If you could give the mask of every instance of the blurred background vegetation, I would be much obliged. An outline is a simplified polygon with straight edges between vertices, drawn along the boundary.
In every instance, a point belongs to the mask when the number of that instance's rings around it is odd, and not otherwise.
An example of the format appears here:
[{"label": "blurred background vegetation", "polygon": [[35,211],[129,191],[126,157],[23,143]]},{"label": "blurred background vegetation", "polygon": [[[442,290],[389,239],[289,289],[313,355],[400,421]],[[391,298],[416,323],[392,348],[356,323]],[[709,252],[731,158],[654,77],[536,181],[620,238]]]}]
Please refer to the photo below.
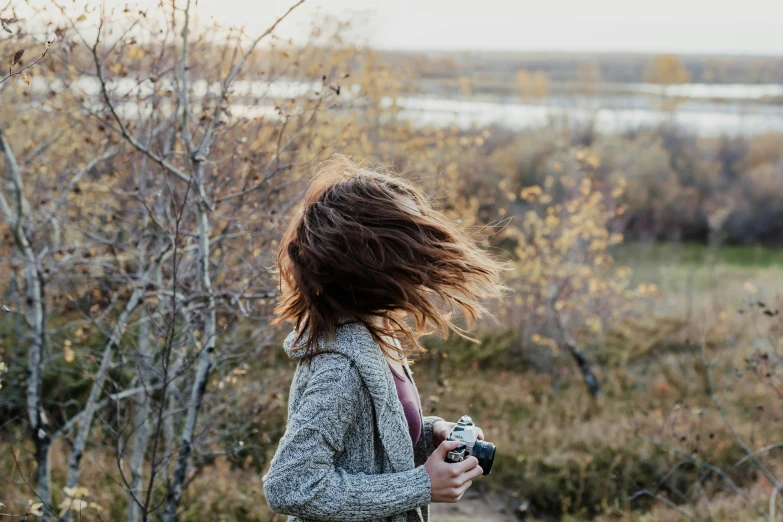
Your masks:
[{"label": "blurred background vegetation", "polygon": [[508,293],[477,333],[478,341],[425,339],[429,350],[413,366],[425,411],[451,419],[470,413],[498,448],[495,467],[458,506],[437,506],[434,520],[540,520],[716,521],[780,519],[782,411],[780,291],[783,287],[783,61],[777,56],[567,53],[378,51],[345,39],[350,21],[326,17],[313,24],[305,41],[293,43],[262,32],[252,35],[197,16],[194,3],[175,1],[151,11],[109,6],[12,3],[4,8],[0,55],[12,67],[0,76],[1,200],[0,239],[0,448],[0,512],[51,519],[283,521],[267,509],[260,480],[285,426],[287,391],[294,367],[279,347],[286,330],[269,326],[277,289],[273,267],[277,240],[315,165],[337,152],[387,165],[420,183],[443,210],[509,263]]}]

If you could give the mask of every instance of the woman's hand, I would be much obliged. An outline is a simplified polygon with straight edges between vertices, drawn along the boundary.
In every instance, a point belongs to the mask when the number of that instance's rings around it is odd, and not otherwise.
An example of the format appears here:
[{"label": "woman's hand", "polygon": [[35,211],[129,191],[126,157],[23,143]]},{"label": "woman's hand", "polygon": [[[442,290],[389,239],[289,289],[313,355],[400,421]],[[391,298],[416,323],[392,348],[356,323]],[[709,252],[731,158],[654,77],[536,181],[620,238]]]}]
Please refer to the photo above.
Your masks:
[{"label": "woman's hand", "polygon": [[[434,423],[432,428],[433,444],[436,447],[440,446],[448,438],[456,423],[439,420]],[[482,429],[476,426],[478,440],[484,440],[484,435]]]},{"label": "woman's hand", "polygon": [[437,502],[456,503],[461,499],[464,493],[472,484],[473,479],[482,475],[483,471],[476,458],[471,456],[462,462],[456,463],[450,463],[445,461],[448,452],[460,445],[460,441],[447,441],[440,444],[424,465],[430,479],[431,487],[431,502]]}]

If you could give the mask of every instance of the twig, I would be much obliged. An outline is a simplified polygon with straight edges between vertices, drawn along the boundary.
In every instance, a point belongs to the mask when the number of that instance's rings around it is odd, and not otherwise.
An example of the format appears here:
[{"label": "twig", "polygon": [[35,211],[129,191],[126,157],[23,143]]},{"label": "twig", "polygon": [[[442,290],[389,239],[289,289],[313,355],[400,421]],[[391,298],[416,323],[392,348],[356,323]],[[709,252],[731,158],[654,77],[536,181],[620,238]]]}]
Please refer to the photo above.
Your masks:
[{"label": "twig", "polygon": [[9,69],[9,74],[5,77],[0,80],[0,84],[1,84],[12,77],[23,73],[27,70],[31,68],[43,60],[47,55],[51,45],[51,42],[47,42],[46,47],[40,58],[39,58],[27,66],[15,72],[14,72]]},{"label": "twig", "polygon": [[41,496],[37,491],[29,482],[24,475],[19,462],[13,446],[10,442],[8,445],[17,470],[21,478],[24,483],[41,502],[46,510],[54,514],[54,512],[51,506]]},{"label": "twig", "polygon": [[305,0],[300,0],[293,5],[258,37],[252,43],[249,48],[229,74],[221,87],[221,94],[219,103],[217,104],[211,120],[198,148],[199,152],[203,154],[211,146],[212,140],[227,98],[227,94],[230,87],[259,43],[263,39],[274,31],[279,23],[283,21],[292,11],[304,3]]},{"label": "twig", "polygon": [[140,143],[129,133],[116,110],[110,98],[106,81],[103,72],[102,62],[98,56],[97,49],[100,42],[100,38],[103,25],[103,18],[101,17],[95,42],[92,48],[92,54],[104,101],[117,125],[122,136],[137,150],[147,156],[166,170],[182,180],[188,183],[190,182],[190,176],[161,157],[155,154],[146,147]]},{"label": "twig", "polygon": [[677,447],[643,438],[640,439],[644,442],[672,452],[685,458],[697,465],[714,473],[720,476],[733,492],[739,496],[749,505],[754,509],[758,515],[768,522],[772,522],[767,519],[765,514],[750,498],[728,475],[723,469],[686,452]]},{"label": "twig", "polygon": [[714,392],[714,384],[712,372],[712,363],[706,359],[706,341],[703,333],[701,343],[701,362],[705,365],[707,378],[708,390],[708,396],[713,403],[725,425],[729,430],[735,441],[746,454],[746,458],[752,462],[762,473],[773,487],[777,489],[781,489],[781,485],[771,472],[763,465],[753,452],[749,449],[728,419],[723,408]]},{"label": "twig", "polygon": [[665,504],[676,511],[691,522],[699,522],[695,518],[671,501],[661,496],[656,494],[649,490],[646,489],[638,491],[629,497],[625,497],[625,500],[631,501],[640,496],[646,495],[651,497]]},{"label": "twig", "polygon": [[748,455],[744,457],[735,464],[735,468],[741,465],[749,460],[753,457],[766,453],[774,449],[783,448],[783,443],[775,443],[764,447],[758,450],[751,455]]},{"label": "twig", "polygon": [[21,166],[25,166],[29,164],[37,157],[41,154],[53,144],[64,134],[64,130],[61,129],[49,140],[43,143],[37,147],[21,162]]}]

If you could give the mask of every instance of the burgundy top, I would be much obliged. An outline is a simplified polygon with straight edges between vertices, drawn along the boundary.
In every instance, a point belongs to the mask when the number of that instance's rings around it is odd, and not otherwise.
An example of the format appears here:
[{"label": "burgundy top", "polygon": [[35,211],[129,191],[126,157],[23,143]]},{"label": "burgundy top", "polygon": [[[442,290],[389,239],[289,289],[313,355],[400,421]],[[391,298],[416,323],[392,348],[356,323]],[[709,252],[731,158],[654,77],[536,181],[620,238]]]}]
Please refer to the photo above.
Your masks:
[{"label": "burgundy top", "polygon": [[408,425],[410,435],[414,448],[420,437],[422,429],[422,421],[420,411],[420,405],[419,396],[416,388],[407,375],[400,375],[396,369],[389,365],[391,371],[395,382],[398,397],[402,406]]}]

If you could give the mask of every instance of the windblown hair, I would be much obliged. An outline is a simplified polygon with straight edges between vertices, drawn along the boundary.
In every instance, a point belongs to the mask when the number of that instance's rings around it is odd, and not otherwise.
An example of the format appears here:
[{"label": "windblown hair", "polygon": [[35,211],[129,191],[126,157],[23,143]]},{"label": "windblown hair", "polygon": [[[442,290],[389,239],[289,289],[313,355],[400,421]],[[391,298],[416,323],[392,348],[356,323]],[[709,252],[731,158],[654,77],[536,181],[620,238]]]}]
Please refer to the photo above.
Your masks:
[{"label": "windblown hair", "polygon": [[[502,265],[432,207],[423,193],[411,183],[384,170],[364,168],[343,156],[336,156],[319,166],[309,186],[302,205],[297,210],[282,240],[278,257],[281,296],[276,309],[276,322],[293,321],[308,357],[317,353],[319,338],[333,339],[338,323],[359,322],[365,325],[386,354],[397,359],[423,350],[418,340],[421,335],[435,331],[446,337],[450,330],[468,339],[466,331],[454,324],[455,312],[461,310],[469,328],[486,311],[481,299],[499,296],[504,289],[499,278]],[[414,327],[408,324],[408,315],[413,317]]]}]

